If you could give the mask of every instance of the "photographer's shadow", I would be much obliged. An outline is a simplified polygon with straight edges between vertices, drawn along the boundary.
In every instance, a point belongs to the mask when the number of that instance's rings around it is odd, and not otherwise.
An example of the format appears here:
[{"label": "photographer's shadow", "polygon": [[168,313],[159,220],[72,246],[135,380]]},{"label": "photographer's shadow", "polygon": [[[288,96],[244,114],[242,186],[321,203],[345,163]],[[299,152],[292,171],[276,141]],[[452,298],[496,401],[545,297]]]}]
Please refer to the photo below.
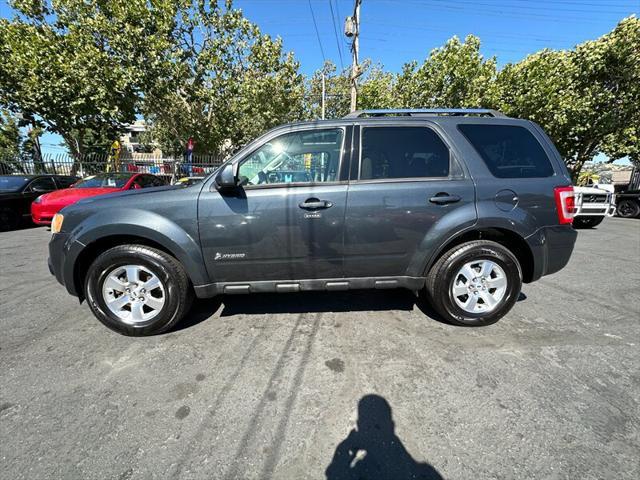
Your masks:
[{"label": "photographer's shadow", "polygon": [[383,480],[387,479],[400,480],[439,480],[443,478],[434,467],[427,463],[416,462],[405,448],[400,440],[395,434],[395,428],[389,403],[383,398],[377,395],[366,395],[358,402],[358,414],[357,429],[351,430],[347,438],[338,445],[335,452],[331,463],[327,468],[325,473],[328,480],[367,479]]}]

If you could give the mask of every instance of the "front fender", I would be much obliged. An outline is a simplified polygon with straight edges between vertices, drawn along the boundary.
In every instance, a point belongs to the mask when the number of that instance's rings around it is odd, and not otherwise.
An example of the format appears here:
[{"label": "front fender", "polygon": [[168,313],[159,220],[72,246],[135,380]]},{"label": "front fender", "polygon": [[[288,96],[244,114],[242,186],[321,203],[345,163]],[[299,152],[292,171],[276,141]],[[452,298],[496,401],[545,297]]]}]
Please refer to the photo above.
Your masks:
[{"label": "front fender", "polygon": [[[136,236],[160,244],[181,262],[193,284],[198,285],[209,283],[209,279],[204,264],[200,247],[196,239],[181,226],[165,217],[153,212],[132,208],[114,208],[107,211],[100,211],[87,217],[70,232],[70,241],[85,247],[96,241],[113,236]],[[68,263],[73,265],[83,248],[72,248],[69,253],[75,258],[68,258]]]}]

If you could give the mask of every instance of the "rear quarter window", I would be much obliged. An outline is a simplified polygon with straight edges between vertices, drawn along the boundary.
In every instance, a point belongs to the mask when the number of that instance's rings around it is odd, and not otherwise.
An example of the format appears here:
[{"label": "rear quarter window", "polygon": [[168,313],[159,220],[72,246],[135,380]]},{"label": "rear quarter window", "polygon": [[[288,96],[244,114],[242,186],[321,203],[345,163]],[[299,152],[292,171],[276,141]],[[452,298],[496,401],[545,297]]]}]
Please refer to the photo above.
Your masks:
[{"label": "rear quarter window", "polygon": [[555,174],[552,165],[542,146],[529,130],[523,127],[511,125],[469,124],[462,124],[457,127],[472,145],[481,157],[488,168],[496,178],[534,178],[549,177]]}]

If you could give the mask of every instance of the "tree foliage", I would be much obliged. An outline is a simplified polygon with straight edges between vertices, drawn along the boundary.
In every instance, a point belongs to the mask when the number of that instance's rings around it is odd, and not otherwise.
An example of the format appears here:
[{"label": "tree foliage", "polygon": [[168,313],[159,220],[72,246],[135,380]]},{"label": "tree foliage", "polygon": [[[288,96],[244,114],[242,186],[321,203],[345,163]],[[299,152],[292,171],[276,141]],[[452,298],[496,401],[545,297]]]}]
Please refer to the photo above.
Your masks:
[{"label": "tree foliage", "polygon": [[163,149],[175,153],[181,152],[188,138],[194,137],[196,152],[216,153],[228,145],[241,145],[258,134],[275,125],[300,118],[302,114],[303,82],[298,70],[299,66],[292,55],[283,53],[282,41],[265,35],[228,1],[224,7],[215,2],[183,2],[177,13],[177,20],[171,33],[173,43],[163,59],[163,74],[146,90],[142,111],[152,127],[151,134]]},{"label": "tree foliage", "polygon": [[596,40],[584,43],[569,51],[555,51],[545,50],[530,56],[516,64],[509,64],[500,72],[497,82],[500,98],[497,106],[511,116],[530,119],[539,123],[552,138],[563,156],[575,179],[584,164],[600,153],[606,154],[611,161],[627,156],[635,163],[639,163],[640,135],[640,20],[632,17],[622,21],[612,32]]},{"label": "tree foliage", "polygon": [[[13,6],[19,14],[12,20],[0,19],[0,54],[4,60],[0,64],[0,103],[12,111],[22,113],[25,117],[62,136],[71,152],[83,153],[84,136],[88,130],[116,133],[122,124],[135,119],[136,91],[128,66],[115,58],[110,46],[99,33],[99,19],[90,18],[87,12],[89,5],[81,0],[60,0],[51,5],[43,1],[13,1]],[[95,28],[88,28],[87,24],[96,21]]]},{"label": "tree foliage", "polygon": [[395,85],[396,97],[402,107],[411,108],[421,107],[426,108],[453,107],[458,108],[488,106],[493,103],[495,97],[496,57],[485,59],[480,52],[480,38],[469,34],[463,43],[455,36],[442,47],[433,50],[421,66],[416,62],[411,62],[404,65]]},{"label": "tree foliage", "polygon": [[17,121],[8,111],[0,111],[0,160],[8,158],[16,158],[20,153],[22,140],[19,126]]},{"label": "tree foliage", "polygon": [[[54,0],[14,0],[10,2],[16,14],[12,20],[0,20],[0,106],[62,136],[73,153],[105,149],[127,123],[144,116],[150,126],[146,142],[158,144],[167,153],[181,154],[188,137],[194,137],[197,153],[216,153],[240,146],[272,126],[292,120],[320,118],[322,72],[325,77],[327,118],[341,117],[348,113],[350,93],[349,70],[340,71],[330,61],[306,80],[300,75],[298,61],[283,49],[282,41],[264,34],[227,0]],[[462,41],[455,36],[444,45],[430,52],[423,62],[408,62],[397,75],[367,61],[359,80],[358,108],[475,107],[497,108],[512,116],[537,121],[554,140],[576,179],[583,164],[602,152],[612,161],[625,156],[640,164],[640,21],[634,16],[621,21],[611,33],[566,51],[544,50],[499,70],[495,59],[482,56],[480,39],[470,34]],[[11,126],[3,116],[1,139],[11,137]]]}]

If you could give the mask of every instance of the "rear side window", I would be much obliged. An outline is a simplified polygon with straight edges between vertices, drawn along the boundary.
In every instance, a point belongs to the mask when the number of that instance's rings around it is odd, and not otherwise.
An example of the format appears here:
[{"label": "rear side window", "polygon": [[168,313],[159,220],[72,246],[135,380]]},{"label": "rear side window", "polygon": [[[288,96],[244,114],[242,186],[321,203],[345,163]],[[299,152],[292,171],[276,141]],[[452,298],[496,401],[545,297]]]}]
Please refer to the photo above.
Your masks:
[{"label": "rear side window", "polygon": [[425,127],[364,127],[362,135],[362,140],[360,174],[359,179],[364,180],[398,178],[449,177],[450,157],[448,148],[434,131]]},{"label": "rear side window", "polygon": [[536,138],[524,127],[508,125],[492,125],[462,124],[458,127],[480,155],[493,175],[498,178],[531,178],[548,177],[554,175],[554,170],[546,153]]}]

